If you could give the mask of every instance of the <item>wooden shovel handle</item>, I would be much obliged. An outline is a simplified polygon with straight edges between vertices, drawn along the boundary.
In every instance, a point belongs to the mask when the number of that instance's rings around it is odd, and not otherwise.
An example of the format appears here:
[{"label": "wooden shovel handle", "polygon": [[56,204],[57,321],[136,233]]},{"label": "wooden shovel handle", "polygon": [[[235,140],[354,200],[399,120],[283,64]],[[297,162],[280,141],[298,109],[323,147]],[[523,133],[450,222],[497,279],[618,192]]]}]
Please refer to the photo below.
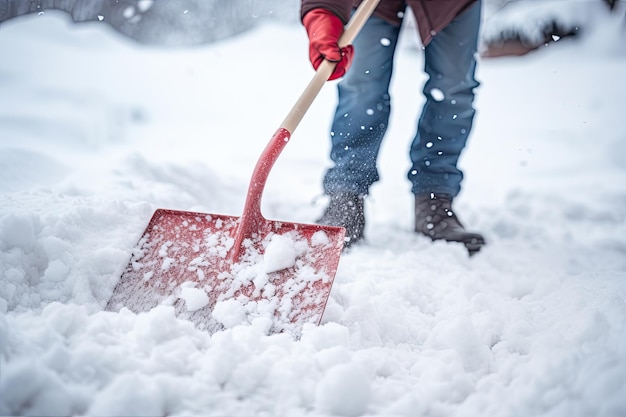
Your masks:
[{"label": "wooden shovel handle", "polygon": [[[230,261],[237,261],[241,253],[245,240],[259,233],[266,221],[261,212],[261,201],[264,188],[271,169],[285,146],[289,142],[291,135],[299,123],[317,95],[334,70],[336,64],[325,60],[319,67],[315,75],[297,101],[262,153],[253,171],[243,211],[232,249],[229,253]],[[339,41],[339,46],[345,46],[351,44],[358,33],[373,11],[380,0],[364,0],[356,10]]]},{"label": "wooden shovel handle", "polygon": [[[334,70],[336,63],[324,60],[318,68],[317,72],[282,123],[280,127],[285,129],[291,133],[293,133],[319,92]],[[355,38],[378,4],[380,0],[364,0],[354,13],[338,42],[339,46],[342,47],[352,44]]]}]

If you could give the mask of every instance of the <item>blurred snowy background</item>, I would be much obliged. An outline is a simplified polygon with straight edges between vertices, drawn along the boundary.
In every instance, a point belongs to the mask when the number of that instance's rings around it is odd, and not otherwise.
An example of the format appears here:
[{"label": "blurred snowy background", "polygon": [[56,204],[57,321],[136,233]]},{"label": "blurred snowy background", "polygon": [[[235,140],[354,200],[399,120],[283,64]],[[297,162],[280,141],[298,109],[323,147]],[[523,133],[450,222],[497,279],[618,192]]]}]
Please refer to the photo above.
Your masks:
[{"label": "blurred snowy background", "polygon": [[[42,14],[47,10],[55,9],[67,11],[75,22],[104,21],[121,33],[141,43],[174,46],[202,44],[227,38],[251,29],[261,22],[269,20],[294,23],[298,21],[299,0],[169,0],[165,1],[141,0],[0,0],[0,22],[22,15],[36,13]],[[483,0],[484,8],[483,42],[493,55],[522,53],[566,36],[575,36],[580,30],[591,29],[606,10],[619,11],[621,0]]]}]

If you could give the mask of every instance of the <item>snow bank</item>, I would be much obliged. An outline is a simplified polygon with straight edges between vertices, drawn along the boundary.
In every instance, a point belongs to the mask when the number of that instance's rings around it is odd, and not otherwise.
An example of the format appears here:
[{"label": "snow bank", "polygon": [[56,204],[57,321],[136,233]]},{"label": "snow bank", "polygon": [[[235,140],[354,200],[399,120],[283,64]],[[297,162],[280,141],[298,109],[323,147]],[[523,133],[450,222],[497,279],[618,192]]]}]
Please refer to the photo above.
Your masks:
[{"label": "snow bank", "polygon": [[[487,235],[488,247],[470,260],[464,248],[440,242],[434,244],[412,233],[405,152],[420,103],[414,99],[424,79],[414,75],[424,65],[416,51],[401,43],[392,93],[396,108],[380,161],[382,178],[367,201],[367,243],[343,255],[321,326],[306,324],[299,339],[287,333],[270,334],[271,320],[263,313],[244,321],[240,302],[223,300],[213,311],[226,329],[211,335],[178,316],[173,305],[161,305],[145,313],[103,311],[151,215],[157,207],[240,215],[251,170],[267,139],[310,76],[302,28],[269,26],[225,43],[189,50],[138,49],[97,25],[71,26],[60,15],[49,14],[0,26],[0,49],[6,52],[0,64],[0,291],[0,415],[56,415],[489,416],[614,417],[626,415],[626,302],[626,209],[623,120],[626,92],[618,81],[626,69],[623,56],[611,48],[599,51],[583,39],[518,59],[481,62],[477,123],[462,164],[467,176],[456,208],[465,223]],[[328,148],[325,138],[335,93],[331,87],[320,96],[273,170],[264,195],[263,212],[269,218],[309,222],[320,214],[322,204],[308,204],[317,195]],[[266,257],[245,275],[264,287],[267,271],[290,266],[300,253],[296,238],[268,240]],[[206,302],[198,286],[186,286],[183,297],[192,310]],[[313,244],[328,245],[328,236],[314,235]],[[609,20],[604,30],[624,33]]]}]

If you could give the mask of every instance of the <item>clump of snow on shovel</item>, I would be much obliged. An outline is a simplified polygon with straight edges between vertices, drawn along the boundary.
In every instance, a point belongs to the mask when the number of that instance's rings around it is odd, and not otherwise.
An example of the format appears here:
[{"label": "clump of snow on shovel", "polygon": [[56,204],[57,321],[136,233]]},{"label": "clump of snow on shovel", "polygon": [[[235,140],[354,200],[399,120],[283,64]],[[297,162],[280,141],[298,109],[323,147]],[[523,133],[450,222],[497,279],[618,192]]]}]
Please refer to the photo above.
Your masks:
[{"label": "clump of snow on shovel", "polygon": [[311,244],[314,246],[323,246],[327,245],[331,243],[329,238],[325,232],[320,230],[313,234],[311,238]]},{"label": "clump of snow on shovel", "polygon": [[243,324],[247,322],[247,314],[245,306],[240,300],[232,299],[229,299],[218,302],[215,306],[212,311],[213,318],[223,325],[226,328],[231,328],[237,325]]},{"label": "clump of snow on shovel", "polygon": [[264,273],[270,273],[295,266],[297,254],[294,241],[289,237],[281,235],[273,235],[266,249],[263,257],[264,265]]},{"label": "clump of snow on shovel", "polygon": [[208,305],[209,301],[209,297],[205,291],[201,289],[188,286],[182,288],[180,296],[185,302],[186,307],[187,311],[191,312],[196,311]]}]

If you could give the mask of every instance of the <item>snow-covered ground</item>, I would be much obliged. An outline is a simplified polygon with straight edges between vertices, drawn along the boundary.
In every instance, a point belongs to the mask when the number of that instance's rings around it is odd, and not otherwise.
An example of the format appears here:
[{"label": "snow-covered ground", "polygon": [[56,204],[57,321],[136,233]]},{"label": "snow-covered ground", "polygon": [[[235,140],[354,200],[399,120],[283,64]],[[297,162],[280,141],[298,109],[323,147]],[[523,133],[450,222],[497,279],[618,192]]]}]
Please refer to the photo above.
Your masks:
[{"label": "snow-covered ground", "polygon": [[[407,151],[422,101],[422,57],[414,36],[408,33],[400,46],[393,88],[394,118],[380,158],[381,179],[367,201],[367,243],[342,256],[322,326],[306,326],[300,340],[286,334],[267,335],[267,322],[261,319],[209,335],[162,306],[143,314],[104,312],[106,303],[153,211],[160,207],[240,216],[250,175],[258,156],[312,75],[307,58],[306,33],[298,26],[269,25],[216,45],[177,50],[138,47],[100,24],[72,25],[64,14],[51,13],[7,22],[0,30],[0,415],[407,416],[480,416],[621,417],[626,415],[626,123],[626,54],[624,24],[607,16],[581,39],[562,41],[524,57],[480,61],[476,126],[462,162],[467,177],[456,208],[465,224],[485,234],[489,245],[470,260],[462,246],[431,242],[412,233],[412,201],[405,173],[409,166]],[[319,181],[327,163],[327,132],[335,99],[334,85],[327,85],[313,105],[273,169],[264,194],[263,211],[267,218],[311,223],[325,206]]]}]

